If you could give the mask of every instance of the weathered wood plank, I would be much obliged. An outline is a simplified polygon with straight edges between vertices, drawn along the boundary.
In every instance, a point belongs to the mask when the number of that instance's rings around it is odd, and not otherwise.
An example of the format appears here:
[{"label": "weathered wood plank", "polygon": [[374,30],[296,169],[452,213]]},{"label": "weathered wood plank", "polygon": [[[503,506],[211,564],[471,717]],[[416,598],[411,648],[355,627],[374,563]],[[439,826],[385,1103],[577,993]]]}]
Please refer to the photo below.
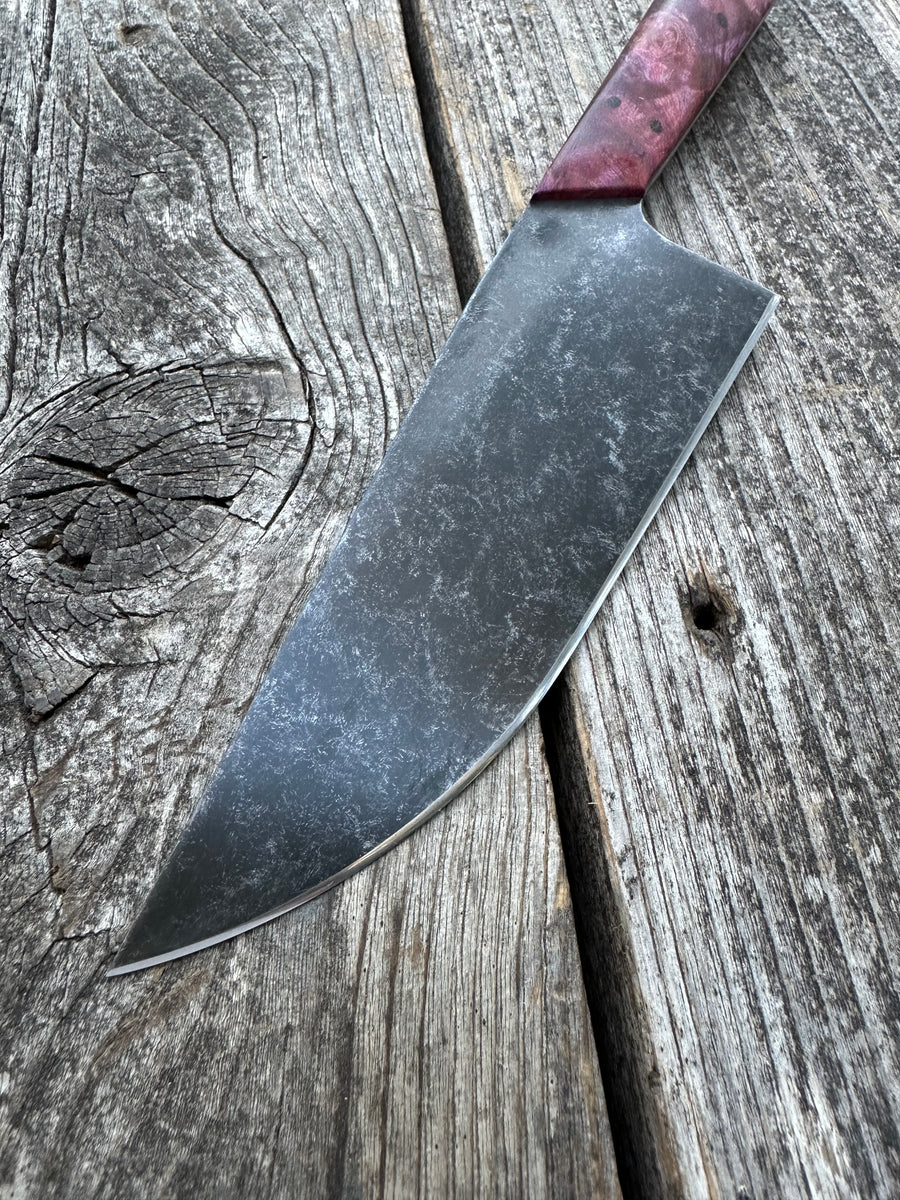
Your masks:
[{"label": "weathered wood plank", "polygon": [[[654,190],[647,208],[663,233],[777,289],[785,299],[775,322],[607,604],[544,716],[550,724],[566,841],[624,1190],[648,1196],[893,1196],[899,1190],[900,1044],[897,1031],[898,889],[897,731],[900,672],[895,562],[897,557],[898,193],[900,10],[896,3],[780,0],[759,37]],[[514,5],[498,0],[408,0],[421,16],[418,68],[433,97],[431,134],[457,206],[466,208],[456,257],[472,275],[488,261],[641,13],[642,1]]]},{"label": "weathered wood plank", "polygon": [[17,1197],[618,1195],[540,733],[536,721],[457,804],[377,866],[307,908],[231,944],[139,976],[108,982],[102,972],[204,784],[457,313],[458,306],[398,14],[392,6],[268,3],[36,0],[3,6],[1,346],[6,365],[0,465],[3,643],[10,661],[1,673],[4,754],[0,1083],[0,1192]]}]

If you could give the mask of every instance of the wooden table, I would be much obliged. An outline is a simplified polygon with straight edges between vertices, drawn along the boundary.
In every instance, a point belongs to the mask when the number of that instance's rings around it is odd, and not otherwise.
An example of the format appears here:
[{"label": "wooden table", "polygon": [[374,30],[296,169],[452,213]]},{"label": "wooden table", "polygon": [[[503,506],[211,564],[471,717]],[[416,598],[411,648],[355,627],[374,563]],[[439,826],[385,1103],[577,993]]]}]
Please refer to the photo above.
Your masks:
[{"label": "wooden table", "polygon": [[784,304],[556,690],[491,769],[445,812],[374,867],[307,907],[237,940],[167,967],[108,982],[103,972],[471,289],[640,15],[641,0],[412,0],[374,5],[288,0],[7,0],[3,22],[2,137],[0,584],[4,766],[0,1042],[0,1197],[36,1197],[892,1197],[900,1193],[900,893],[898,889],[898,407],[900,403],[900,4],[895,0],[782,0],[652,193],[647,211],[665,234],[778,290]]}]

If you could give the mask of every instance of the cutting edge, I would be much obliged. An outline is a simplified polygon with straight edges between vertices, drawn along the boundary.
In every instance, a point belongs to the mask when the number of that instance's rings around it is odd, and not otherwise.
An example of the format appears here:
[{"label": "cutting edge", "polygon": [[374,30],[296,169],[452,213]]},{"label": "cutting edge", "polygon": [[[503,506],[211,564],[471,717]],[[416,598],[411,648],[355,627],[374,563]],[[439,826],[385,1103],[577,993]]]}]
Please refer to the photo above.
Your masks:
[{"label": "cutting edge", "polygon": [[168,952],[133,962],[111,967],[106,973],[107,977],[120,976],[169,962],[221,943],[268,922],[316,898],[381,857],[435,815],[471,783],[501,751],[545,696],[580,642],[674,483],[765,329],[779,302],[779,297],[773,294],[764,312],[669,473],[666,477],[617,560],[596,597],[548,672],[527,703],[503,732],[474,764],[449,788],[408,822],[375,847],[346,867],[306,891],[259,916],[217,934]]}]

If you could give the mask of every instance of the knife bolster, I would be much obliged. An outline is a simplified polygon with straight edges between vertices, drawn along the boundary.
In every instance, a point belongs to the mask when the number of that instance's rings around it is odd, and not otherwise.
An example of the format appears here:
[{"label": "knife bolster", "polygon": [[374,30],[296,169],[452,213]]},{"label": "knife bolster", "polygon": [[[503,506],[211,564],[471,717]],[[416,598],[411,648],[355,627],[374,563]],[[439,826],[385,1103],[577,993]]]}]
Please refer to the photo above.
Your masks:
[{"label": "knife bolster", "polygon": [[654,0],[637,29],[533,195],[533,200],[640,198],[676,148],[758,28],[774,0]]}]

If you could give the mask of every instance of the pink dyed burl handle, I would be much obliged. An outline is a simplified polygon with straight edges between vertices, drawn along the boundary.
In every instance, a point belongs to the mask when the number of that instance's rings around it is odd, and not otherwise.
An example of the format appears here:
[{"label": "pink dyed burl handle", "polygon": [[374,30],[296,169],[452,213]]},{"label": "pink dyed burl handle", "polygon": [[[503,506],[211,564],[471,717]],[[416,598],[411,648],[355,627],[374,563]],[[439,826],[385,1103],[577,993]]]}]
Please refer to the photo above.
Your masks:
[{"label": "pink dyed burl handle", "polygon": [[654,0],[617,62],[534,193],[533,199],[641,198],[759,26],[774,0]]}]

